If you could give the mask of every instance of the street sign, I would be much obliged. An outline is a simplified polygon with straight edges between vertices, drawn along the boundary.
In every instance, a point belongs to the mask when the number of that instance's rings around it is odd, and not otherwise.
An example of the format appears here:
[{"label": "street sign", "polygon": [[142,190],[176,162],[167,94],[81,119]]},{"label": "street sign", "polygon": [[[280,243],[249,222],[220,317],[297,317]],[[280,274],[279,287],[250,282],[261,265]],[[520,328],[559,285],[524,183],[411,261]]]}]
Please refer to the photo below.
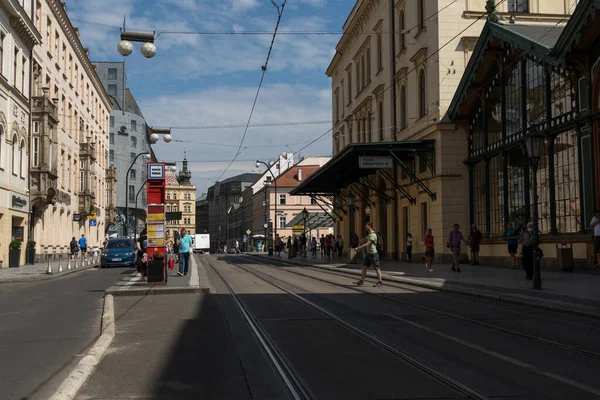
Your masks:
[{"label": "street sign", "polygon": [[265,229],[269,227],[269,224],[268,223],[264,223],[263,226]]},{"label": "street sign", "polygon": [[248,240],[248,235],[246,234],[244,234],[243,239],[244,242],[246,243]]},{"label": "street sign", "polygon": [[393,162],[392,157],[382,156],[359,156],[359,169],[384,169],[393,167]]},{"label": "street sign", "polygon": [[251,234],[251,230],[249,229],[245,232],[249,235]]},{"label": "street sign", "polygon": [[165,175],[165,165],[160,163],[148,163],[148,179],[163,179]]},{"label": "street sign", "polygon": [[97,220],[95,219],[90,219],[90,227],[96,227],[97,225]]}]

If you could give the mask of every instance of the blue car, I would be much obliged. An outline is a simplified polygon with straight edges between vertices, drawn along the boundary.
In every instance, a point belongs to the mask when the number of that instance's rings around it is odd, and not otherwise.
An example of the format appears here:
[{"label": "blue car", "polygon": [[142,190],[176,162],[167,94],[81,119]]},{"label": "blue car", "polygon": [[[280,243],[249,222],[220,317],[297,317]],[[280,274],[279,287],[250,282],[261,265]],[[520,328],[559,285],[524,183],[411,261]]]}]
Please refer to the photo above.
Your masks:
[{"label": "blue car", "polygon": [[137,249],[134,243],[131,239],[123,238],[117,239],[110,239],[103,250],[101,256],[101,266],[102,268],[110,266],[122,266],[135,267],[135,258]]}]

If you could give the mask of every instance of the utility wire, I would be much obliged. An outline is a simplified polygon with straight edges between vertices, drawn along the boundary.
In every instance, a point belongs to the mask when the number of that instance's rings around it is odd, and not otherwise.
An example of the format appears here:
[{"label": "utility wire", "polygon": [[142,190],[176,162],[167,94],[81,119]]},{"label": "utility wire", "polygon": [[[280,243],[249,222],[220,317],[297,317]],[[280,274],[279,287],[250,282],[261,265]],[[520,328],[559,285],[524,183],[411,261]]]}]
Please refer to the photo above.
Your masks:
[{"label": "utility wire", "polygon": [[262,67],[262,72],[261,77],[253,103],[247,123],[239,145],[238,150],[236,154],[231,161],[231,162],[221,174],[217,180],[220,180],[222,176],[226,173],[237,157],[242,151],[242,146],[248,130],[260,92],[268,66],[268,62],[269,62],[274,43],[287,0],[284,0],[280,7],[273,3],[277,8],[278,17],[266,59],[265,63]]}]

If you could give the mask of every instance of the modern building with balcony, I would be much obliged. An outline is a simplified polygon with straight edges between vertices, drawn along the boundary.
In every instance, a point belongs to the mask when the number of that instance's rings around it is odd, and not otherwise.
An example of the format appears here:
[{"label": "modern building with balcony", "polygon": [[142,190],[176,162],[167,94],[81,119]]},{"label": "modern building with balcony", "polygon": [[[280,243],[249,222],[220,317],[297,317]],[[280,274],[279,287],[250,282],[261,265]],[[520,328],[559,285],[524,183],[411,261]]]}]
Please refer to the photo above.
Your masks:
[{"label": "modern building with balcony", "polygon": [[[31,51],[41,40],[40,35],[33,22],[33,10],[30,2],[22,7],[17,0],[0,0],[0,180],[0,268],[9,267],[9,245],[12,240],[27,241],[29,236],[27,228],[29,224],[29,200],[28,187],[30,178],[29,169],[29,146],[31,114],[30,81]],[[22,263],[26,245],[22,244],[18,262]]]},{"label": "modern building with balcony", "polygon": [[[143,115],[132,93],[127,87],[127,83],[124,62],[94,62],[98,75],[112,103],[112,109],[110,115],[110,137],[109,164],[116,167],[116,222],[108,228],[110,234],[124,235],[125,215],[125,208],[128,202],[129,225],[128,230],[129,234],[133,233],[137,223],[137,232],[141,231],[146,219],[147,193],[143,188],[146,182],[146,164],[148,160],[144,156],[136,158],[141,153],[149,153],[154,162],[156,159],[150,145],[149,130]],[[126,179],[126,174],[129,169],[129,179]],[[136,209],[136,196],[138,200]]]}]

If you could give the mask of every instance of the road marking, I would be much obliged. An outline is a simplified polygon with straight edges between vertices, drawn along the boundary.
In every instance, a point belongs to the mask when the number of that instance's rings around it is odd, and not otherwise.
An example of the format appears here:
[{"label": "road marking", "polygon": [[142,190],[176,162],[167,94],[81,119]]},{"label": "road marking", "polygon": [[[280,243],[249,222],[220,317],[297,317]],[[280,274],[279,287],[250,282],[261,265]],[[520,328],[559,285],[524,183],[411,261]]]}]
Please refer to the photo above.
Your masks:
[{"label": "road marking", "polygon": [[136,273],[136,275],[130,278],[131,279],[124,284],[124,285],[119,288],[119,292],[121,290],[127,290],[138,281],[141,279],[141,275],[140,273]]},{"label": "road marking", "polygon": [[189,285],[191,287],[199,287],[199,278],[198,267],[196,263],[195,256],[192,254],[190,258],[191,264],[191,275]]},{"label": "road marking", "polygon": [[385,314],[395,320],[409,324],[426,331],[463,345],[479,351],[504,361],[518,366],[536,373],[542,375],[587,392],[600,396],[600,389],[595,388],[556,374],[539,369],[539,368],[527,363],[482,347],[461,339],[446,334],[415,322],[404,319],[404,318],[389,314]]}]

